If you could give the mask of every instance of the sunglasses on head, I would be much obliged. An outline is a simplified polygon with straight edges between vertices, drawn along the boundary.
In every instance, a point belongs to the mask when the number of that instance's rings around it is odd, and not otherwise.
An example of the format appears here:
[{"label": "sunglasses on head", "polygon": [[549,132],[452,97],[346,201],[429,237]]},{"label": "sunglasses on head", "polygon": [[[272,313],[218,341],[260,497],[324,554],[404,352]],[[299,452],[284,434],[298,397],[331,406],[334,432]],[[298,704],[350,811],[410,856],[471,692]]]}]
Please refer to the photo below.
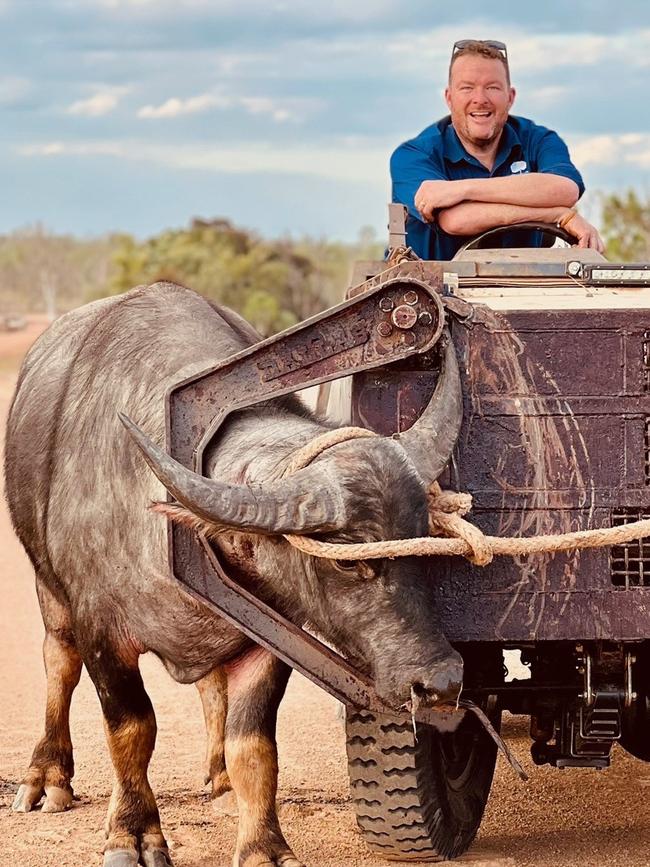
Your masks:
[{"label": "sunglasses on head", "polygon": [[481,40],[465,39],[454,42],[452,53],[452,59],[456,53],[463,50],[471,45],[479,45],[491,48],[501,52],[506,62],[508,61],[506,44],[504,42],[492,40]]}]

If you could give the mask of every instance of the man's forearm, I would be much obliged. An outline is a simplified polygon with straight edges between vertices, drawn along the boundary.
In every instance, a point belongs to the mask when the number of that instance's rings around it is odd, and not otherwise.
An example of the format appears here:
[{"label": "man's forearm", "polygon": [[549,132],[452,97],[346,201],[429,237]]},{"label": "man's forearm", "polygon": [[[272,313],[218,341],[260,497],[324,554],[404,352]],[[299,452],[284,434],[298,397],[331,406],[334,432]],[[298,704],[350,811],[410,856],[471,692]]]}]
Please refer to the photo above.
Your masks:
[{"label": "man's forearm", "polygon": [[462,200],[474,202],[499,203],[543,208],[559,206],[572,207],[578,199],[579,191],[577,184],[569,178],[547,173],[530,173],[503,177],[469,179],[452,182],[462,185]]},{"label": "man's forearm", "polygon": [[578,185],[570,179],[557,175],[541,173],[474,179],[444,180],[424,180],[414,195],[414,204],[422,219],[427,222],[434,218],[436,212],[442,209],[450,209],[463,203],[478,202],[488,204],[498,204],[537,208],[562,207],[573,207],[579,195]]},{"label": "man's forearm", "polygon": [[549,207],[535,207],[518,205],[489,203],[470,201],[442,210],[438,213],[437,222],[444,231],[451,235],[475,235],[497,226],[508,225],[514,225],[521,222],[536,221],[547,223],[555,223],[568,212],[568,208],[563,206]]}]

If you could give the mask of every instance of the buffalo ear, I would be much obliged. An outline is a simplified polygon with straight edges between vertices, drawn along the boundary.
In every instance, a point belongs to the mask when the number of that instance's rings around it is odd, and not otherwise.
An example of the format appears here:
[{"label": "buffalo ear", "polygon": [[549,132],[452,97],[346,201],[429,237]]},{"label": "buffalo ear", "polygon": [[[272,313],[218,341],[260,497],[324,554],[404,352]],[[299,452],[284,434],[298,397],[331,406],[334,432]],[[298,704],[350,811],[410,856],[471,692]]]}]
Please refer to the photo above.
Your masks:
[{"label": "buffalo ear", "polygon": [[209,538],[214,538],[227,530],[228,528],[207,521],[195,514],[180,503],[164,502],[154,502],[149,506],[150,510],[171,519],[173,522],[191,529],[198,533],[203,533]]}]

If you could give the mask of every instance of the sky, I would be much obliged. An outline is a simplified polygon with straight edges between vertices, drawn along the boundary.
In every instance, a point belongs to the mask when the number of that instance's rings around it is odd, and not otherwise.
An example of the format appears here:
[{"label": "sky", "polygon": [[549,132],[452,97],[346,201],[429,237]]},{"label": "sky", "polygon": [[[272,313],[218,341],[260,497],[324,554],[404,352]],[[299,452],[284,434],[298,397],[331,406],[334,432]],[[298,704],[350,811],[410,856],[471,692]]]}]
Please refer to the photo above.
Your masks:
[{"label": "sky", "polygon": [[507,42],[513,83],[518,92],[513,112],[555,129],[564,137],[587,184],[586,213],[597,213],[598,193],[633,188],[650,195],[650,4],[645,0],[547,0],[543,3],[415,0],[185,0],[0,0],[0,159],[4,174],[0,212],[0,234],[40,222],[51,231],[86,237],[123,230],[144,238],[165,228],[186,226],[193,217],[226,218],[269,237],[304,235],[353,240],[362,226],[371,226],[384,238],[389,194],[388,159],[393,149],[447,112],[442,96],[452,42],[461,38],[492,38]]}]

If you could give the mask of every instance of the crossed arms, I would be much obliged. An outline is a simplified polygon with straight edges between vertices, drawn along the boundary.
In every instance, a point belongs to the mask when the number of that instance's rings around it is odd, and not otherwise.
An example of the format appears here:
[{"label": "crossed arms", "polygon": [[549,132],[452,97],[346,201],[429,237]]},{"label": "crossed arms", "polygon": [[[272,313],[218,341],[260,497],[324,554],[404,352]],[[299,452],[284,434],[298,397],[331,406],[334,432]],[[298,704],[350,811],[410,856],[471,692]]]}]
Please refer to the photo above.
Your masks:
[{"label": "crossed arms", "polygon": [[[569,214],[579,195],[578,185],[571,179],[559,175],[538,172],[512,176],[461,180],[426,180],[421,183],[415,195],[415,204],[423,220],[430,223],[436,220],[444,232],[453,235],[475,235],[499,225],[512,225],[528,221],[555,223]],[[578,214],[574,214],[564,225],[565,230],[575,237],[580,247],[591,247],[603,252],[604,245],[596,229]]]}]

